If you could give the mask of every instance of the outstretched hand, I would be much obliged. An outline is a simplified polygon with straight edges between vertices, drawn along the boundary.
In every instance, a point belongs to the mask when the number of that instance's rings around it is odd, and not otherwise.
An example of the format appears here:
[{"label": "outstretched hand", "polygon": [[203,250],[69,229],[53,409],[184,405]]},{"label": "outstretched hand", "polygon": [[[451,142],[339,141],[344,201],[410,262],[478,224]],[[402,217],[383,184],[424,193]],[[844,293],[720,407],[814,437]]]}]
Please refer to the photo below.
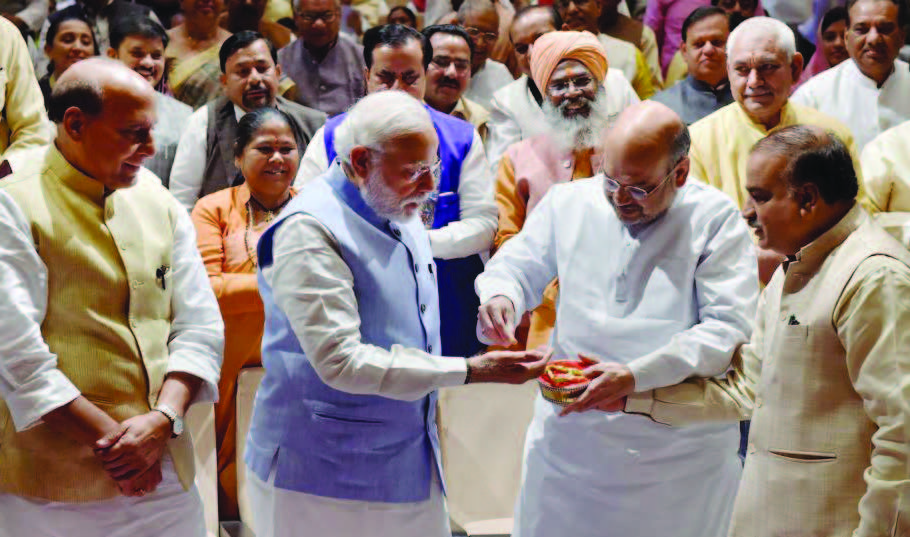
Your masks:
[{"label": "outstretched hand", "polygon": [[466,359],[471,371],[471,383],[492,382],[515,384],[520,384],[536,378],[542,374],[552,354],[550,350],[543,348],[527,351],[494,351]]}]

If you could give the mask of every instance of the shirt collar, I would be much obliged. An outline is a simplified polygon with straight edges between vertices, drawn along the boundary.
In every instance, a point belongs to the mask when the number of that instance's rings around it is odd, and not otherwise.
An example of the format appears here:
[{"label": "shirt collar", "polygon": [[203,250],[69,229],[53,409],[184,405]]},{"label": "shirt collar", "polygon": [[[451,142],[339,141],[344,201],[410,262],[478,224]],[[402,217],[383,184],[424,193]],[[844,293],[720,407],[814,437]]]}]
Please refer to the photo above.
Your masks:
[{"label": "shirt collar", "polygon": [[799,250],[793,258],[784,262],[785,271],[789,274],[793,273],[800,274],[810,274],[816,272],[828,255],[865,221],[867,215],[859,203],[854,203],[854,205],[846,215],[836,224],[810,243]]},{"label": "shirt collar", "polygon": [[237,105],[233,103],[232,103],[235,115],[235,117],[238,123],[247,112]]},{"label": "shirt collar", "polygon": [[756,130],[766,135],[792,124],[796,121],[795,114],[791,105],[788,100],[781,109],[780,120],[776,126],[769,130],[764,127],[764,125],[754,120],[745,110],[739,102],[734,101],[731,106],[734,106],[740,119],[744,122],[750,125]]},{"label": "shirt collar", "polygon": [[[861,71],[855,61],[851,58],[843,63],[847,64],[844,68],[854,79],[860,83],[875,89],[880,89],[876,81],[870,78]],[[892,63],[892,68],[888,76],[882,84],[882,89],[890,81],[896,72],[898,67],[897,60]]]},{"label": "shirt collar", "polygon": [[454,108],[450,114],[451,115],[460,119],[470,122],[471,112],[466,102],[463,96],[458,99]]},{"label": "shirt collar", "polygon": [[77,169],[64,157],[55,144],[51,144],[46,161],[46,167],[59,181],[64,186],[87,197],[100,206],[104,205],[105,198],[108,193],[104,185],[99,181],[85,174]]},{"label": "shirt collar", "polygon": [[704,92],[709,92],[715,94],[722,92],[729,87],[729,83],[726,79],[716,86],[712,86],[705,82],[695,78],[690,73],[686,79],[690,86],[699,91]]}]

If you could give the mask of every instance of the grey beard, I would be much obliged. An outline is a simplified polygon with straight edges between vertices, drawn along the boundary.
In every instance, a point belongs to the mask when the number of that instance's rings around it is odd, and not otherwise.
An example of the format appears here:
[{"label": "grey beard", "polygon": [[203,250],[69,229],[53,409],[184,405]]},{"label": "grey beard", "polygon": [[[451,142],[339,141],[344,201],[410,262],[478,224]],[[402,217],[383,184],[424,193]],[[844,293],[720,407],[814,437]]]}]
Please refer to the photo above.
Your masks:
[{"label": "grey beard", "polygon": [[551,128],[551,139],[562,151],[577,150],[599,146],[605,132],[610,127],[610,121],[605,90],[601,87],[598,91],[593,100],[589,101],[590,111],[587,117],[579,117],[569,118],[565,117],[561,108],[554,107],[548,99],[543,99],[542,108]]}]

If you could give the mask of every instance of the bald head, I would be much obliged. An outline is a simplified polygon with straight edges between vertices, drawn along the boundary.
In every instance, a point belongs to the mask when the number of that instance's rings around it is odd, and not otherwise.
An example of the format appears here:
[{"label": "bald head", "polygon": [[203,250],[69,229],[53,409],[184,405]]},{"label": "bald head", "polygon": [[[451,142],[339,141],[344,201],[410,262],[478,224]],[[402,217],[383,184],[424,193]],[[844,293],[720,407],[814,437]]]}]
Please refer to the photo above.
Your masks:
[{"label": "bald head", "polygon": [[143,77],[117,61],[97,58],[85,60],[74,65],[65,72],[56,83],[51,99],[49,116],[58,126],[57,146],[68,162],[90,177],[100,182],[109,190],[132,186],[144,160],[154,154],[153,128],[156,121],[155,108],[155,91]]},{"label": "bald head", "polygon": [[495,16],[498,23],[498,14],[492,1],[490,0],[465,0],[458,9],[457,14],[457,19],[460,25],[466,25],[466,20],[485,15],[491,16]]},{"label": "bald head", "polygon": [[602,148],[602,163],[607,197],[622,222],[628,225],[642,225],[654,221],[667,211],[675,198],[677,190],[685,184],[688,175],[689,163],[687,156],[690,143],[688,129],[678,115],[664,105],[651,101],[645,101],[627,108],[616,121],[614,126],[605,136]]},{"label": "bald head", "polygon": [[604,148],[615,148],[629,157],[642,157],[653,161],[656,155],[665,156],[667,161],[672,164],[687,156],[690,143],[687,128],[679,116],[665,105],[652,101],[643,101],[624,110],[617,119],[613,128],[607,132],[604,142]]},{"label": "bald head", "polygon": [[56,82],[52,95],[49,110],[50,119],[56,123],[61,123],[68,109],[77,108],[85,115],[95,117],[102,113],[106,99],[124,97],[154,103],[155,92],[151,85],[140,75],[118,61],[97,57],[81,61],[67,69]]}]

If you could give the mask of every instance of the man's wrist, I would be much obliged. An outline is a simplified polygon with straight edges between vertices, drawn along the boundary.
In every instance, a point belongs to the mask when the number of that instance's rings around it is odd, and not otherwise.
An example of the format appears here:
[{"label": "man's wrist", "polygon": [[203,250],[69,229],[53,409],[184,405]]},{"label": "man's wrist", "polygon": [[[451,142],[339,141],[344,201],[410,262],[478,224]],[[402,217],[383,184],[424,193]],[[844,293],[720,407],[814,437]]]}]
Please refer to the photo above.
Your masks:
[{"label": "man's wrist", "polygon": [[156,426],[166,432],[168,439],[173,435],[173,423],[169,417],[165,413],[160,410],[156,408],[151,410],[150,413],[157,421],[158,425]]}]

